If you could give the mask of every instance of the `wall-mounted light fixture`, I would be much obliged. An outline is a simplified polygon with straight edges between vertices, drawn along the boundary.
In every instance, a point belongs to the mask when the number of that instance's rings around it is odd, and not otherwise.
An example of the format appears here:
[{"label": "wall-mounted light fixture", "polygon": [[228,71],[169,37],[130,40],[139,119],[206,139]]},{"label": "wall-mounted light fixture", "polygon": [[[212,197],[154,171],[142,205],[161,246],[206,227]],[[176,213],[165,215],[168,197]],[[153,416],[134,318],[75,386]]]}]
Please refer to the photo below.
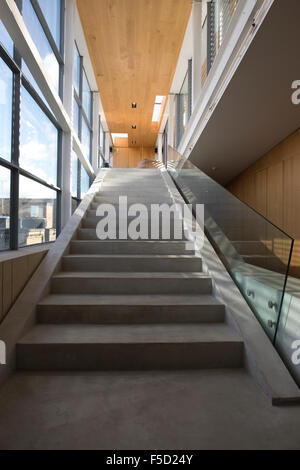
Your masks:
[{"label": "wall-mounted light fixture", "polygon": [[131,106],[132,106],[133,109],[136,109],[137,107],[137,103],[133,102]]},{"label": "wall-mounted light fixture", "polygon": [[132,125],[132,129],[136,129],[136,125]]}]

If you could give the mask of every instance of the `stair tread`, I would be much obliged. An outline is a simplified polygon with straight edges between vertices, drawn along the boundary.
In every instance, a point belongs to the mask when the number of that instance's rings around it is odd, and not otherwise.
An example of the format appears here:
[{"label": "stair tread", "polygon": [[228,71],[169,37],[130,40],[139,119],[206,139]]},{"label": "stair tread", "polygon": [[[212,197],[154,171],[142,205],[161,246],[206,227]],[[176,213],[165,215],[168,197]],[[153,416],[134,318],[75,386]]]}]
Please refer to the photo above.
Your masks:
[{"label": "stair tread", "polygon": [[211,277],[203,273],[199,272],[187,272],[182,273],[178,272],[104,272],[92,272],[65,271],[55,274],[52,279],[75,278],[106,278],[104,279],[113,278],[133,278],[139,279],[143,278],[148,279],[148,278],[153,279],[153,278],[158,279],[211,279]]},{"label": "stair tread", "polygon": [[224,305],[214,297],[209,295],[200,295],[196,296],[190,295],[189,296],[185,295],[68,295],[62,294],[60,295],[54,294],[46,297],[40,301],[38,305],[150,305],[197,305]]},{"label": "stair tread", "polygon": [[186,243],[186,240],[150,240],[152,239],[146,240],[130,240],[132,239],[124,240],[120,239],[112,240],[102,240],[98,239],[92,240],[79,240],[75,239],[77,240],[72,240],[71,243],[79,243],[83,244],[92,242],[96,242],[104,244],[114,243],[118,243],[122,244],[131,243],[140,244],[144,243],[151,244],[166,244],[164,245],[172,244],[176,244],[180,243],[181,244]]},{"label": "stair tread", "polygon": [[188,324],[150,324],[118,325],[87,325],[81,324],[59,325],[37,325],[17,343],[21,345],[42,344],[129,344],[153,343],[158,344],[181,343],[242,343],[242,341],[230,327],[223,323],[215,324],[205,324],[192,323]]},{"label": "stair tread", "polygon": [[112,258],[117,259],[121,258],[124,259],[128,258],[139,259],[143,258],[150,259],[166,259],[170,260],[177,259],[203,259],[197,255],[177,255],[175,254],[171,255],[165,254],[167,255],[161,254],[163,255],[155,254],[100,254],[69,254],[62,257],[65,258],[75,258],[73,259],[89,258],[93,259],[97,258],[101,259],[103,258],[107,259]]}]

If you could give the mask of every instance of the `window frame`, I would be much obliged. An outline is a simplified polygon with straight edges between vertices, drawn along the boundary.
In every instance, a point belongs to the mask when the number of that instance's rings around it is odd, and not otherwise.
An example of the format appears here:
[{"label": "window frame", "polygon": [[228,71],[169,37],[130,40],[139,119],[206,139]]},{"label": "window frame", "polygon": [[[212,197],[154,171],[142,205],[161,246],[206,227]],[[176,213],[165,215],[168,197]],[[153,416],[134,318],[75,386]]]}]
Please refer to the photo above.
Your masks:
[{"label": "window frame", "polygon": [[[13,57],[7,52],[4,46],[0,43],[0,57],[13,73],[12,121],[11,150],[11,161],[4,159],[0,156],[0,165],[10,170],[11,174],[10,189],[10,235],[9,250],[14,250],[23,249],[19,245],[19,180],[20,176],[26,177],[56,192],[56,239],[61,231],[61,209],[62,187],[62,138],[63,132],[61,127],[56,119],[42,98],[31,84],[22,71],[22,59],[14,44],[14,49]],[[21,91],[22,85],[42,111],[58,131],[57,156],[57,177],[56,186],[45,181],[21,167],[19,163],[20,151],[19,145],[20,139],[21,103]],[[63,60],[64,40],[65,6],[65,0],[61,0],[61,27],[60,45],[61,51],[59,51],[60,61],[60,88],[62,91],[63,85],[63,70],[64,64]],[[48,35],[52,36],[41,11],[38,16],[48,41]],[[37,0],[30,0],[37,14],[36,8],[40,9]],[[22,0],[15,0],[20,12],[22,12]],[[0,249],[0,253],[9,249]],[[31,246],[38,246],[38,243]]]},{"label": "window frame", "polygon": [[[82,120],[84,119],[85,123],[88,128],[90,133],[89,152],[88,158],[91,163],[92,161],[92,151],[93,129],[93,92],[91,89],[86,72],[83,65],[83,57],[80,53],[76,41],[74,41],[74,57],[75,55],[75,50],[77,50],[80,60],[80,65],[79,88],[79,95],[77,92],[75,85],[73,86],[74,90],[74,98],[78,106],[79,114],[78,119],[79,123],[78,130],[78,138],[82,143]],[[90,120],[88,117],[83,106],[83,74],[85,74],[88,85],[90,90],[91,100],[91,113]]]},{"label": "window frame", "polygon": [[[60,5],[61,10],[60,19],[60,43],[58,47],[48,25],[42,10],[39,4],[38,0],[30,0],[31,4],[36,15],[42,27],[44,33],[51,47],[54,54],[59,65],[59,95],[62,100],[63,98],[63,89],[64,67],[64,58],[65,36],[65,0],[60,0]],[[21,4],[21,12],[22,10],[22,4],[23,0],[19,0]]]}]

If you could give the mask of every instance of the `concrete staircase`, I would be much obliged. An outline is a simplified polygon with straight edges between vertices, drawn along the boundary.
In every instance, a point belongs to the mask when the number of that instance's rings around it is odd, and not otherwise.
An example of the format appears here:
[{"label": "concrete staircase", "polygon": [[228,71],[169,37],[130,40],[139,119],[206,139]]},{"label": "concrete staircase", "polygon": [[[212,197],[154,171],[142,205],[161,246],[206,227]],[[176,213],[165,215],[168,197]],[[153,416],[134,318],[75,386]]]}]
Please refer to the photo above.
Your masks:
[{"label": "concrete staircase", "polygon": [[77,233],[61,263],[62,270],[53,276],[50,295],[41,300],[37,308],[37,324],[17,343],[17,369],[22,370],[36,370],[55,371],[188,369],[235,368],[243,367],[244,346],[242,341],[225,322],[225,307],[212,296],[212,280],[202,272],[202,260],[192,252],[186,251],[185,239],[157,240],[123,240],[101,241],[96,236],[96,225],[99,220],[95,212],[99,203],[112,203],[118,211],[118,195],[128,195],[128,203],[144,203],[149,207],[151,203],[172,203],[169,193],[159,170],[111,170],[106,177],[100,192],[94,199]]}]

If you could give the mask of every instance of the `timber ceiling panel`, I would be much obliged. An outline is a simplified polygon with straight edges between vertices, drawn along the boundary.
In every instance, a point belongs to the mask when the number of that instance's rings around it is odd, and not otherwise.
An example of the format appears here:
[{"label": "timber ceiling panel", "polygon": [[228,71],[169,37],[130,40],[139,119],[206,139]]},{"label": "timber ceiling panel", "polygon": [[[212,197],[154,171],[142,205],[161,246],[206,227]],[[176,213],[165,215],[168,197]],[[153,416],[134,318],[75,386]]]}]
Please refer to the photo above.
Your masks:
[{"label": "timber ceiling panel", "polygon": [[[170,89],[178,58],[191,10],[192,0],[77,0],[78,8],[87,42],[110,133],[128,133],[130,146],[132,141],[136,141],[136,146],[142,146],[150,147],[155,145],[159,124],[153,126],[152,121],[153,108],[156,95],[167,95]],[[136,110],[131,107],[132,101],[137,103]],[[137,125],[136,131],[132,129],[132,125]]]}]

